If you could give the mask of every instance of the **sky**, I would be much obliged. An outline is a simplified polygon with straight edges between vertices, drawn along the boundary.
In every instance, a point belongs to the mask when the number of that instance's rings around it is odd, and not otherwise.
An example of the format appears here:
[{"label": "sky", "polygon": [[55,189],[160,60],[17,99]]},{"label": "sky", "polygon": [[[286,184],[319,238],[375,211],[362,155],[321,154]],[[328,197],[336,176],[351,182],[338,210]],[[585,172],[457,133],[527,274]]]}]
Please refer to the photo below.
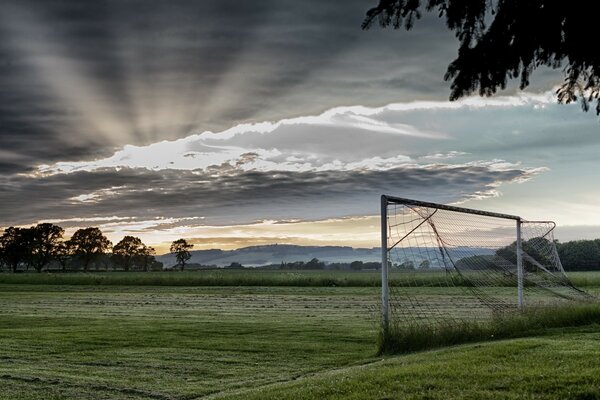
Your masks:
[{"label": "sky", "polygon": [[198,248],[233,248],[274,243],[375,247],[379,239],[379,195],[386,194],[519,215],[528,220],[555,220],[560,241],[600,237],[599,179],[600,120],[594,113],[583,113],[578,105],[557,105],[554,93],[562,78],[561,71],[542,70],[534,72],[531,85],[524,93],[512,85],[490,98],[472,97],[449,103],[449,83],[442,80],[446,67],[456,56],[457,42],[441,20],[426,14],[411,32],[382,29],[360,30],[364,14],[377,1],[267,0],[244,2],[226,0],[150,2],[146,1],[4,0],[0,4],[0,227],[50,222],[66,227],[67,235],[82,227],[98,226],[114,243],[131,234],[165,253],[171,241],[184,237]]}]

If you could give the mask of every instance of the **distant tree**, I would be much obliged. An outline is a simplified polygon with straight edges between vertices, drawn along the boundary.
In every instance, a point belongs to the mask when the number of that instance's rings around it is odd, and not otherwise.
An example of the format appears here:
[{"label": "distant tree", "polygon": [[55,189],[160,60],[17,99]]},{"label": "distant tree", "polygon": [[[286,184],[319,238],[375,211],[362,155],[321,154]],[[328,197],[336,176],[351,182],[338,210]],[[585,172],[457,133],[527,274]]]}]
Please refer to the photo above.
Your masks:
[{"label": "distant tree", "polygon": [[364,263],[361,261],[354,261],[350,263],[350,269],[358,271],[363,269]]},{"label": "distant tree", "polygon": [[365,262],[363,265],[363,269],[366,270],[380,270],[381,268],[381,263],[379,262]]},{"label": "distant tree", "polygon": [[111,259],[113,263],[122,267],[125,271],[129,271],[134,263],[142,265],[146,271],[150,260],[145,259],[150,255],[150,248],[143,243],[140,238],[132,236],[125,236],[121,241],[114,245]]},{"label": "distant tree", "polygon": [[72,255],[72,249],[67,240],[62,242],[58,243],[54,256],[55,259],[58,263],[63,271],[65,271],[66,267],[70,260]]},{"label": "distant tree", "polygon": [[470,255],[472,256],[463,257],[457,260],[455,264],[456,269],[460,271],[465,270],[481,270],[492,269],[497,268],[496,263],[496,256],[490,255]]},{"label": "distant tree", "polygon": [[30,233],[28,228],[8,227],[0,237],[0,256],[4,264],[8,266],[11,272],[15,273],[21,263],[27,260],[30,252]]},{"label": "distant tree", "polygon": [[600,115],[600,56],[590,39],[596,36],[597,17],[600,11],[599,2],[578,0],[567,3],[551,0],[379,0],[378,5],[368,10],[362,28],[367,29],[377,22],[383,27],[403,28],[410,30],[424,12],[437,12],[440,18],[445,18],[448,29],[454,32],[459,42],[458,57],[449,64],[444,79],[452,80],[450,100],[455,100],[476,91],[483,96],[493,95],[499,88],[504,89],[509,79],[520,78],[520,89],[528,87],[531,73],[539,67],[563,68],[565,76],[564,81],[557,92],[559,102],[566,103],[574,102],[580,99],[583,110],[588,111],[590,102],[596,101],[596,112]]},{"label": "distant tree", "polygon": [[109,250],[112,244],[102,233],[100,229],[96,227],[91,227],[77,230],[68,242],[68,244],[72,250],[72,254],[80,260],[83,266],[85,271],[89,271],[89,265],[103,255]]},{"label": "distant tree", "polygon": [[316,258],[314,258],[312,259],[304,265],[304,268],[309,269],[324,269],[325,267],[325,263],[321,261],[320,261]]},{"label": "distant tree", "polygon": [[559,256],[563,265],[566,270],[595,270],[600,269],[600,240],[596,239],[597,240],[580,240],[557,244]]},{"label": "distant tree", "polygon": [[108,272],[110,266],[111,267],[115,270],[115,266],[112,260],[112,254],[105,253],[97,257],[97,258],[94,262],[94,263],[95,268],[98,272],[101,268]]},{"label": "distant tree", "polygon": [[402,270],[414,270],[415,268],[414,262],[412,261],[406,260],[399,265],[398,268]]},{"label": "distant tree", "polygon": [[[561,243],[557,241],[554,242],[558,252],[559,258],[565,270],[600,270],[600,239],[594,240],[580,240]],[[543,237],[536,237],[522,242],[522,251],[546,268],[554,268],[554,256],[551,250],[552,243],[547,239]],[[496,251],[495,256],[503,258],[516,265],[516,241],[509,245],[501,248]],[[474,258],[470,259],[464,258],[458,261],[464,266],[471,264],[470,268],[476,268],[473,266],[476,261],[485,266],[485,258],[489,258],[489,256],[479,256],[479,259]],[[538,269],[536,263],[531,262],[528,257],[524,257],[523,264],[526,271],[534,271]]]},{"label": "distant tree", "polygon": [[307,264],[302,261],[294,261],[296,262],[291,262],[283,263],[280,265],[280,269],[290,270],[305,269]]},{"label": "distant tree", "polygon": [[419,268],[422,269],[429,269],[430,267],[430,261],[428,260],[424,260],[419,264]]},{"label": "distant tree", "polygon": [[225,268],[232,269],[243,269],[244,267],[241,263],[237,262],[232,262],[230,265],[225,267]]},{"label": "distant tree", "polygon": [[[144,245],[140,250],[138,255],[135,258],[135,263],[140,266],[142,270],[146,272],[150,269],[155,270],[157,267],[153,265],[156,261],[154,256],[156,252],[154,248]],[[158,263],[160,264],[160,269],[162,269],[162,263]]]},{"label": "distant tree", "polygon": [[171,253],[175,254],[176,259],[177,263],[180,267],[180,270],[183,271],[186,263],[191,257],[189,250],[193,248],[193,244],[188,244],[185,239],[179,239],[171,243],[170,250]]},{"label": "distant tree", "polygon": [[49,223],[42,223],[33,227],[28,230],[29,236],[29,246],[30,246],[28,258],[31,264],[37,272],[41,272],[44,267],[54,260],[58,253],[61,244],[61,240],[65,230],[59,226]]},{"label": "distant tree", "polygon": [[150,264],[149,267],[151,271],[162,271],[164,268],[164,264],[154,259]]},{"label": "distant tree", "polygon": [[[541,237],[535,237],[531,239],[522,241],[521,246],[522,251],[532,258],[538,263],[545,267],[552,266],[553,262],[549,254],[547,254],[542,250],[545,248],[552,245],[548,239]],[[516,241],[509,245],[496,250],[496,256],[501,257],[509,261],[513,264],[517,264],[516,247]],[[537,265],[531,261],[526,257],[523,261],[523,266],[526,271],[535,271],[539,269]]]}]

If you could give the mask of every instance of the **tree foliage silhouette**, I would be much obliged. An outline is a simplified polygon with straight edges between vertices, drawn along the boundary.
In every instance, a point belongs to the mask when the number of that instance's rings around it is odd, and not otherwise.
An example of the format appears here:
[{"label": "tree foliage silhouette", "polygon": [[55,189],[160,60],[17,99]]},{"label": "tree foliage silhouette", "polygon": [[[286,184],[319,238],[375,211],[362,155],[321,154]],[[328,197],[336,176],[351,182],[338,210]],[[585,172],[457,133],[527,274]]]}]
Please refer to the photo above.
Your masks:
[{"label": "tree foliage silhouette", "polygon": [[77,230],[68,242],[73,255],[77,256],[82,263],[86,272],[89,268],[90,263],[106,253],[112,244],[102,233],[100,229],[96,227],[91,227]]},{"label": "tree foliage silhouette", "polygon": [[120,241],[114,245],[113,249],[112,262],[122,267],[127,272],[131,267],[135,257],[139,254],[145,246],[139,238],[131,236],[126,236]]},{"label": "tree foliage silhouette", "polygon": [[60,250],[62,237],[64,233],[64,229],[59,226],[49,223],[41,223],[28,229],[30,236],[30,243],[29,256],[31,264],[37,272],[41,272],[44,267],[54,260]]},{"label": "tree foliage silhouette", "polygon": [[577,270],[581,271],[590,270],[600,270],[600,239],[593,240],[580,240],[563,243],[557,243],[559,256],[563,265],[566,270]]},{"label": "tree foliage silhouette", "polygon": [[185,239],[179,239],[171,243],[170,252],[175,254],[177,265],[179,265],[182,272],[184,270],[185,264],[191,257],[189,250],[193,248],[193,244],[188,244]]},{"label": "tree foliage silhouette", "polygon": [[454,32],[459,42],[458,57],[449,64],[444,79],[452,81],[450,99],[454,100],[478,91],[481,96],[491,96],[499,89],[504,89],[509,79],[520,78],[520,88],[524,90],[529,85],[531,72],[542,66],[558,69],[562,67],[565,75],[564,81],[557,91],[558,101],[565,104],[580,100],[584,111],[588,110],[591,103],[596,102],[596,113],[600,115],[600,53],[595,49],[596,23],[600,2],[577,0],[568,3],[550,0],[379,0],[379,4],[367,11],[362,28],[367,29],[377,22],[383,27],[403,28],[410,30],[424,12],[437,12],[440,18],[445,18],[447,27]]},{"label": "tree foliage silhouette", "polygon": [[149,267],[154,265],[156,260],[154,256],[156,253],[155,249],[152,247],[144,245],[139,251],[135,257],[134,262],[141,267],[143,271],[148,271]]},{"label": "tree foliage silhouette", "polygon": [[[552,264],[552,260],[543,252],[539,250],[549,246],[549,240],[543,237],[535,237],[528,240],[523,240],[521,245],[522,247],[522,251],[537,261],[539,264],[547,266]],[[501,257],[515,265],[516,265],[517,261],[516,241],[509,245],[496,250],[496,256]],[[532,262],[525,258],[523,264],[526,271],[534,272],[538,270],[537,264]]]},{"label": "tree foliage silhouette", "polygon": [[73,251],[72,247],[69,241],[64,241],[59,243],[55,251],[54,259],[57,261],[63,271],[65,270],[71,258]]},{"label": "tree foliage silhouette", "polygon": [[136,264],[140,266],[146,271],[153,258],[154,249],[145,245],[138,237],[129,236],[125,236],[122,240],[113,247],[112,262],[122,267],[125,271],[129,271],[132,266]]},{"label": "tree foliage silhouette", "polygon": [[29,228],[8,227],[0,237],[0,258],[3,264],[6,264],[12,272],[16,272],[20,264],[26,260],[30,253],[30,249],[29,245],[30,239]]}]

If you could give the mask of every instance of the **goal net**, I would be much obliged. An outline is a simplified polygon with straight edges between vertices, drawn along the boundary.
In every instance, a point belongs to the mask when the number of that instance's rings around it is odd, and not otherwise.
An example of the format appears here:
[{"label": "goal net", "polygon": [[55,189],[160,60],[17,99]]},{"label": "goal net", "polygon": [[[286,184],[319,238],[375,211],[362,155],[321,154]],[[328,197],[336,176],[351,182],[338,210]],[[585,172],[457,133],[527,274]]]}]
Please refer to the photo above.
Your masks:
[{"label": "goal net", "polygon": [[392,324],[425,324],[429,325],[459,321],[487,319],[496,314],[526,308],[542,307],[560,302],[581,301],[592,297],[571,284],[560,262],[553,235],[555,223],[547,221],[526,221],[517,216],[501,214],[387,196],[382,196],[382,287],[383,321],[385,328]]}]

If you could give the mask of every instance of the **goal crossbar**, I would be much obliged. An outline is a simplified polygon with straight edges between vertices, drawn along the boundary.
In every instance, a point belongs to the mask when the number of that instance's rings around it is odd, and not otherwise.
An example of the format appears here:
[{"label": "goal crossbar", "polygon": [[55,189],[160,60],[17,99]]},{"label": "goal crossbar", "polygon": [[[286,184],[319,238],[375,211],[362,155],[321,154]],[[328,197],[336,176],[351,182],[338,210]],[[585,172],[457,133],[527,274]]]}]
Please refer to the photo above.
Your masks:
[{"label": "goal crossbar", "polygon": [[386,195],[381,195],[382,202],[408,205],[425,207],[457,212],[471,214],[479,215],[504,219],[521,220],[521,217],[513,215],[492,212],[460,207],[430,202],[426,202],[417,200],[409,199]]}]

